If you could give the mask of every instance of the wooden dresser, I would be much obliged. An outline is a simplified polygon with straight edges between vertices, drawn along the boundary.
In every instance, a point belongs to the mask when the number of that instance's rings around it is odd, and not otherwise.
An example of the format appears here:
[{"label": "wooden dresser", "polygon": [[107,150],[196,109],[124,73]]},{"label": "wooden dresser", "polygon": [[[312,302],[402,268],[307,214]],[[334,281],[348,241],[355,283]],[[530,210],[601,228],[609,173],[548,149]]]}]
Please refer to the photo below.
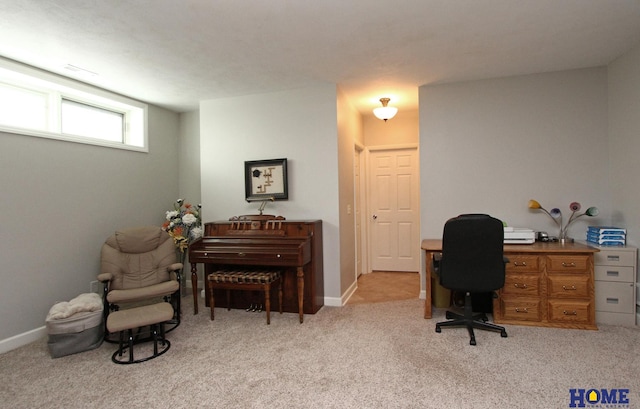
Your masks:
[{"label": "wooden dresser", "polygon": [[[504,254],[509,260],[506,269],[505,286],[497,292],[498,296],[493,302],[493,320],[499,324],[508,324],[583,329],[597,329],[595,318],[594,255],[599,249],[579,243],[560,244],[536,242],[530,245],[504,245]],[[430,292],[431,262],[433,254],[441,250],[441,241],[431,239],[422,241],[422,247],[426,254],[427,295],[425,302],[425,318],[431,318],[431,296]]]},{"label": "wooden dresser", "polygon": [[583,329],[597,329],[595,314],[594,253],[598,250],[578,243],[565,244],[551,243],[536,243],[532,245],[505,245],[504,252],[509,261],[506,267],[505,285],[498,293],[499,297],[493,302],[493,315],[495,323]]}]

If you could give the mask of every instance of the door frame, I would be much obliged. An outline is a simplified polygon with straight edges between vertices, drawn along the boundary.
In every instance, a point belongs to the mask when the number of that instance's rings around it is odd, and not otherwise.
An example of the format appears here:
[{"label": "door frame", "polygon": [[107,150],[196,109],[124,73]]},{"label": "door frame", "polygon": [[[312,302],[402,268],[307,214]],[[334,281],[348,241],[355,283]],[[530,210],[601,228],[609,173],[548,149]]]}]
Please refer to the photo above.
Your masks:
[{"label": "door frame", "polygon": [[[369,268],[368,242],[367,205],[367,186],[368,182],[367,177],[367,160],[368,150],[362,145],[356,142],[354,145],[354,162],[357,157],[360,172],[358,181],[355,178],[355,171],[354,174],[354,196],[357,195],[360,197],[354,197],[354,202],[356,205],[354,209],[354,229],[356,229],[354,236],[356,241],[355,246],[355,281],[362,274],[367,274],[371,272]],[[358,271],[358,253],[360,256],[360,271]],[[358,221],[360,226],[360,231],[358,231]]]}]

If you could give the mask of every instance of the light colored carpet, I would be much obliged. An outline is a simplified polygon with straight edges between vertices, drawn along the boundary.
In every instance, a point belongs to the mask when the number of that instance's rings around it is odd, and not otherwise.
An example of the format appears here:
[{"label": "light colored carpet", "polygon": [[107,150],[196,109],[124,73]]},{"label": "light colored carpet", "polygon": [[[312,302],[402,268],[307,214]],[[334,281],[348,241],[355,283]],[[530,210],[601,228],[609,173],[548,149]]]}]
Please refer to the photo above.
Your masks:
[{"label": "light colored carpet", "polygon": [[273,314],[271,326],[266,325],[263,313],[249,313],[242,310],[216,310],[216,320],[211,322],[202,302],[200,315],[193,316],[189,297],[184,297],[184,324],[167,335],[173,345],[165,355],[142,364],[122,366],[109,361],[115,345],[103,344],[99,349],[51,360],[44,339],[0,356],[0,406],[15,408],[187,408],[568,408],[570,388],[630,388],[631,408],[640,407],[640,329],[602,325],[599,331],[564,330],[517,326],[507,326],[509,338],[501,338],[498,333],[477,331],[478,346],[470,346],[466,329],[444,329],[440,335],[434,332],[434,322],[443,318],[444,310],[436,309],[434,320],[423,320],[423,302],[419,299],[323,308],[315,315],[306,315],[304,324],[299,324],[297,314]]}]

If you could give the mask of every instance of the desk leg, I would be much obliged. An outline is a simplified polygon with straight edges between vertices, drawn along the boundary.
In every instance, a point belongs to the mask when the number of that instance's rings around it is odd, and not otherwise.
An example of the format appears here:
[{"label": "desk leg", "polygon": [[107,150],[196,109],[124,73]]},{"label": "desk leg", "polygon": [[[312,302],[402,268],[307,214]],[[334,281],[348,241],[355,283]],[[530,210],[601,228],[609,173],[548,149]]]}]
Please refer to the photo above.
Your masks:
[{"label": "desk leg", "polygon": [[192,268],[191,269],[191,280],[192,284],[193,300],[194,315],[198,315],[198,301],[197,274],[197,267],[196,263],[191,263]]},{"label": "desk leg", "polygon": [[304,271],[302,267],[297,267],[297,283],[298,299],[299,317],[300,323],[303,323],[304,317],[303,305],[304,295]]},{"label": "desk leg", "polygon": [[425,271],[425,289],[426,293],[425,297],[424,316],[425,319],[429,319],[432,318],[432,307],[431,288],[432,266],[432,259],[434,252],[430,251],[425,251],[425,262],[426,266]]}]

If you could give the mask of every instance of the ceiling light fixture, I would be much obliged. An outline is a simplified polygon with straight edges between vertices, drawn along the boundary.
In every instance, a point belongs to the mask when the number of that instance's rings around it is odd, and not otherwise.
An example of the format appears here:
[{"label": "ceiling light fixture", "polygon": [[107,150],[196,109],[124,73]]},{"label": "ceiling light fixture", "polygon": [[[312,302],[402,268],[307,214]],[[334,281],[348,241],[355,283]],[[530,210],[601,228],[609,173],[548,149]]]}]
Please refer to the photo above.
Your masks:
[{"label": "ceiling light fixture", "polygon": [[389,119],[393,118],[396,114],[398,110],[397,108],[387,106],[390,101],[390,98],[380,98],[380,102],[382,103],[382,107],[375,108],[373,111],[374,115],[378,118],[385,121],[385,122]]}]

